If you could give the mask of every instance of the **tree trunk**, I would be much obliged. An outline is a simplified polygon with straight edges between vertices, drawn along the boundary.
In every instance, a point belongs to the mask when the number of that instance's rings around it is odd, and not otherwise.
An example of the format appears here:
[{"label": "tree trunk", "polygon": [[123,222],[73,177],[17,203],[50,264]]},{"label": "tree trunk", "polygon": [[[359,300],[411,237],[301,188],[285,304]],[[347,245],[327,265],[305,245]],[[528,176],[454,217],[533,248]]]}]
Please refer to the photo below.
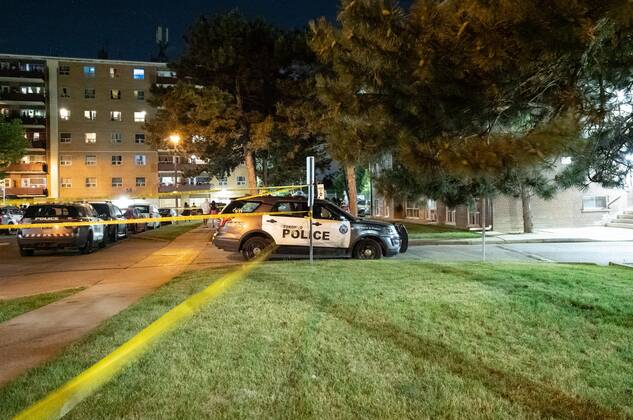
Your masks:
[{"label": "tree trunk", "polygon": [[524,233],[533,233],[533,223],[531,207],[531,197],[529,193],[526,188],[522,187],[521,191],[522,213],[523,217]]},{"label": "tree trunk", "polygon": [[247,150],[245,153],[245,164],[247,172],[247,184],[250,194],[255,194],[257,190],[257,180],[255,162],[254,157],[252,152]]},{"label": "tree trunk", "polygon": [[347,182],[347,192],[349,203],[349,210],[352,215],[358,216],[357,197],[356,173],[354,164],[346,164],[345,169],[346,176]]}]

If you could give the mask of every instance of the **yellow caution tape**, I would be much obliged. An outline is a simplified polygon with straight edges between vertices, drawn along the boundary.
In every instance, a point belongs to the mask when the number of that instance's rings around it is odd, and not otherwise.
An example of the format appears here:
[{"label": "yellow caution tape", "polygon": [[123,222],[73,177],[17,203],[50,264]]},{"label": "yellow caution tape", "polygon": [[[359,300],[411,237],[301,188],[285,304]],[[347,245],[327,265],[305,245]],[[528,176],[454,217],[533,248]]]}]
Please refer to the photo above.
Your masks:
[{"label": "yellow caution tape", "polygon": [[0,230],[10,230],[36,228],[54,228],[74,227],[100,225],[120,225],[163,222],[186,221],[201,221],[207,219],[218,219],[240,217],[249,217],[268,216],[283,215],[305,213],[305,211],[297,211],[293,212],[269,212],[247,213],[237,213],[196,215],[188,216],[176,216],[166,217],[146,218],[119,220],[104,220],[96,222],[48,222],[24,224],[12,224],[0,225]]},{"label": "yellow caution tape", "polygon": [[[304,188],[307,185],[293,185],[289,186],[282,186],[262,187],[250,188],[246,187],[240,188],[227,188],[221,189],[217,188],[205,190],[191,191],[177,191],[126,197],[130,200],[141,200],[167,198],[178,198],[184,195],[188,196],[192,195],[226,191],[225,192],[249,191],[256,190],[267,191],[264,195],[276,192],[281,192],[278,190],[288,190]],[[78,202],[101,201],[113,201],[121,198],[120,194],[115,197],[110,196],[92,197],[88,198],[82,197],[68,197],[60,198],[38,197],[11,199],[7,199],[1,202],[7,205],[16,205],[58,202]]]},{"label": "yellow caution tape", "polygon": [[95,364],[53,392],[18,414],[14,419],[59,419],[71,411],[74,407],[92,394],[99,388],[110,380],[128,364],[148,350],[149,346],[170,330],[199,311],[202,306],[218,296],[248,274],[270,255],[272,250],[261,255],[252,262],[243,266],[239,270],[229,273],[216,281],[204,290],[190,297],[166,313],[132,338]]}]

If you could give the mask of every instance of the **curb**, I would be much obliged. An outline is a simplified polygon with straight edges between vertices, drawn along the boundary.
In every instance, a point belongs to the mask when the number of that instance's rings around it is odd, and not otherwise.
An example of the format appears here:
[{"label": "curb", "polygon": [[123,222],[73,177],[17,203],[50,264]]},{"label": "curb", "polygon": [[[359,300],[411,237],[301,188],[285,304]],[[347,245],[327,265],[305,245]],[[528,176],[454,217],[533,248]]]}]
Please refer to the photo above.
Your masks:
[{"label": "curb", "polygon": [[[486,240],[486,244],[494,245],[503,244],[509,245],[514,244],[547,243],[601,243],[624,242],[633,242],[630,240],[598,240],[582,238],[552,238],[536,239],[514,240],[501,240],[492,238]],[[409,240],[409,246],[443,245],[481,245],[482,241],[479,239],[475,240]]]},{"label": "curb", "polygon": [[626,264],[611,262],[609,262],[609,266],[613,266],[630,269],[633,269],[633,265],[631,264]]}]

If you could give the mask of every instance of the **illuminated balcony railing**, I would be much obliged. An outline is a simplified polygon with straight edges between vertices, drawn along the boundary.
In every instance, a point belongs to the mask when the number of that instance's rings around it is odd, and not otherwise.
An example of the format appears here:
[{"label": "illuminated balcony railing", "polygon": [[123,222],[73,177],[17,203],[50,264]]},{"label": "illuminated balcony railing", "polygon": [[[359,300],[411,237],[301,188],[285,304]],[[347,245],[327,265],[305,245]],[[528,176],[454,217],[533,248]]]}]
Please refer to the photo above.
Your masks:
[{"label": "illuminated balcony railing", "polygon": [[45,95],[41,93],[33,93],[11,92],[0,92],[0,100],[6,101],[25,102],[32,102],[45,103]]},{"label": "illuminated balcony railing", "polygon": [[6,195],[9,196],[23,197],[30,196],[47,196],[49,191],[45,188],[36,187],[18,187],[14,188],[6,188]]},{"label": "illuminated balcony railing", "polygon": [[2,171],[9,173],[46,173],[48,168],[46,163],[40,162],[42,163],[22,163],[12,164],[7,167]]}]

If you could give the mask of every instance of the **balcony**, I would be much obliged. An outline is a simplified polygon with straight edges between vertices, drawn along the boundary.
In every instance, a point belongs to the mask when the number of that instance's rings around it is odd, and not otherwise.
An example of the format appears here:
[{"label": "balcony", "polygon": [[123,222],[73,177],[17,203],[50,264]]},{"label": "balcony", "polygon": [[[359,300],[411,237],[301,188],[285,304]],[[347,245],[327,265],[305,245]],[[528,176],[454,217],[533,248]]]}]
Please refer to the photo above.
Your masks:
[{"label": "balcony", "polygon": [[[159,161],[158,166],[158,172],[166,172],[173,173],[175,168],[173,162],[169,162]],[[185,172],[192,171],[197,168],[195,164],[183,163],[178,163],[176,169],[180,172]]]},{"label": "balcony", "polygon": [[29,148],[36,149],[45,149],[46,147],[46,142],[47,141],[39,139],[41,140],[33,140],[28,143],[30,143]]},{"label": "balcony", "polygon": [[11,92],[0,92],[0,101],[25,102],[35,102],[43,104],[45,103],[45,95],[41,93],[33,93]]},{"label": "balcony", "polygon": [[30,70],[28,71],[19,69],[19,68],[14,67],[12,68],[0,68],[0,77],[22,78],[31,79],[44,79],[44,74],[43,70]]},{"label": "balcony", "polygon": [[23,125],[29,125],[46,126],[46,117],[40,116],[33,116],[23,115],[18,112],[13,111],[6,115],[6,120],[20,119]]},{"label": "balcony", "polygon": [[177,82],[177,78],[173,77],[168,77],[158,76],[156,77],[156,81],[155,83],[159,85],[175,85]]},{"label": "balcony", "polygon": [[47,188],[22,187],[18,187],[14,188],[6,188],[6,196],[23,197],[47,196],[48,192]]},{"label": "balcony", "polygon": [[26,173],[43,174],[47,172],[48,167],[47,163],[42,162],[40,163],[23,163],[11,164],[3,170],[8,173]]}]

